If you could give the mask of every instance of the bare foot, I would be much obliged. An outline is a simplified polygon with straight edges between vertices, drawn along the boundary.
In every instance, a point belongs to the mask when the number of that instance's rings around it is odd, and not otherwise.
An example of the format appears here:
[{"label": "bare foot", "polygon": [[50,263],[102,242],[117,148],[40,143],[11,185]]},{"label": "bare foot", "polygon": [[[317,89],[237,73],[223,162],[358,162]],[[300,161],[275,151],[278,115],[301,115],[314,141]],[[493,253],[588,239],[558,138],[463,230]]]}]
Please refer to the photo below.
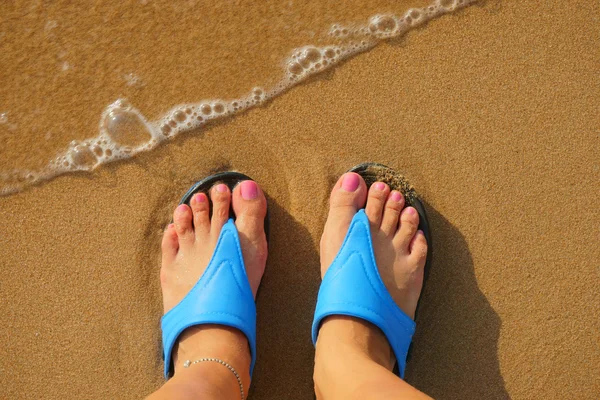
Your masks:
[{"label": "bare foot", "polygon": [[[208,218],[211,211],[206,193],[198,193],[193,196],[189,205],[179,205],[174,212],[173,221],[165,231],[162,243],[162,267],[160,273],[165,313],[177,305],[187,294],[203,274],[213,254],[222,228],[229,218],[230,203],[237,218],[235,222],[239,235],[244,262],[252,291],[255,297],[264,271],[267,257],[267,246],[264,224],[267,209],[266,198],[258,185],[252,181],[243,181],[234,188],[233,195],[225,184],[217,184],[211,188],[210,195],[212,202],[212,217]],[[173,358],[176,374],[184,360],[193,360],[205,357],[216,357],[225,360],[236,367],[241,374],[246,375],[251,360],[247,340],[243,333],[235,329],[217,325],[203,325],[186,329],[179,338],[173,353]]]},{"label": "bare foot", "polygon": [[[427,250],[427,245],[424,233],[418,230],[419,217],[415,207],[405,207],[404,197],[397,191],[391,191],[387,184],[380,182],[375,182],[368,191],[362,176],[355,173],[346,173],[337,182],[331,193],[329,214],[320,243],[322,275],[323,277],[339,251],[354,216],[363,206],[370,222],[372,241],[378,270],[387,289],[398,306],[413,319],[422,286]],[[317,348],[317,356],[324,360],[329,356],[340,357],[327,350],[332,348],[333,341],[346,343],[346,349],[355,349],[389,370],[395,365],[395,357],[383,333],[372,324],[356,318],[340,316],[333,316],[325,319],[321,326]]]}]

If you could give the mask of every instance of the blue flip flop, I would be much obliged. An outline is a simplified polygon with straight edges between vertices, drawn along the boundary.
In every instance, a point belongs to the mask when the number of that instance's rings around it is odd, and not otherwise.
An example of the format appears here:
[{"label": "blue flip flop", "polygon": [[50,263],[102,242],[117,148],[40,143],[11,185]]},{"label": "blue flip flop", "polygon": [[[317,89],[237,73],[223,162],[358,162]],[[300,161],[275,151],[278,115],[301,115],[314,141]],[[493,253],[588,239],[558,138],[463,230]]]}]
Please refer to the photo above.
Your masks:
[{"label": "blue flip flop", "polygon": [[[237,230],[232,217],[231,217],[222,229],[213,255],[205,271],[193,288],[176,306],[164,315],[161,320],[165,379],[173,374],[172,349],[180,334],[189,327],[197,325],[208,324],[224,325],[238,329],[244,333],[248,340],[252,358],[250,370],[251,376],[256,362],[256,309],[254,299],[246,273]],[[208,177],[193,185],[183,197],[179,204],[188,204],[194,194],[200,192],[207,192],[216,183],[226,183],[232,190],[240,181],[252,179],[238,172],[223,172]],[[268,239],[269,215],[265,219],[265,230]],[[231,210],[230,216],[234,216]]]},{"label": "blue flip flop", "polygon": [[[386,288],[378,271],[372,245],[369,222],[364,210],[359,210],[352,221],[340,250],[323,278],[319,292],[312,329],[312,341],[316,343],[321,322],[329,315],[345,315],[363,319],[377,326],[385,335],[395,354],[397,362],[397,371],[400,377],[404,377],[407,359],[412,339],[416,326],[415,322],[398,307]],[[412,189],[401,176],[388,167],[380,164],[366,163],[354,167],[349,171],[359,173],[369,185],[378,180],[386,182],[394,189],[401,190],[405,196],[407,204],[416,207],[420,217],[419,227],[424,233],[429,245],[425,270],[425,278],[428,274],[431,258],[431,242],[429,226],[424,207]]]}]

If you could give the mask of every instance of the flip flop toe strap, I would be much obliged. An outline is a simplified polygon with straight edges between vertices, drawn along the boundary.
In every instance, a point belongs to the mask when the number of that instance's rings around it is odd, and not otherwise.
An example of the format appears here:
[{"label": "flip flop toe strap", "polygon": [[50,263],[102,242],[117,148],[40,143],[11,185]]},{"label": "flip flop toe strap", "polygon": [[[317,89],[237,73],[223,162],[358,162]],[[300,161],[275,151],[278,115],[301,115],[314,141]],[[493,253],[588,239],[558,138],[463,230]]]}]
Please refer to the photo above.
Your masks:
[{"label": "flip flop toe strap", "polygon": [[363,209],[354,216],[344,241],[338,254],[326,273],[320,288],[317,303],[312,329],[312,340],[315,345],[321,322],[325,317],[333,315],[343,315],[356,317],[367,321],[379,327],[385,335],[395,354],[399,366],[398,370],[400,377],[404,377],[407,355],[415,328],[415,322],[398,307],[385,287],[378,272],[372,246],[369,221]]},{"label": "flip flop toe strap", "polygon": [[202,276],[191,290],[176,306],[163,316],[161,321],[164,359],[164,370],[165,378],[171,376],[173,371],[172,358],[172,349],[180,334],[188,327],[205,324],[213,324],[229,326],[241,330],[246,336],[250,346],[252,360],[250,372],[251,375],[256,361],[256,309],[254,300],[245,270],[237,231],[232,218],[222,228],[213,256]]}]

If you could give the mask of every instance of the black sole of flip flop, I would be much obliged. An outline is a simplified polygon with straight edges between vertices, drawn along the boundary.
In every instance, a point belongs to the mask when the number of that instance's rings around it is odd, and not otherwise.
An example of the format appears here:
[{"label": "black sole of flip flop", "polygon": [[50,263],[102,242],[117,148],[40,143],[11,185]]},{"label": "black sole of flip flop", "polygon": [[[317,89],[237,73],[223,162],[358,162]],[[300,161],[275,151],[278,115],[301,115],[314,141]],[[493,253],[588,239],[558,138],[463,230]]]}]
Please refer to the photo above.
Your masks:
[{"label": "black sole of flip flop", "polygon": [[[184,194],[179,203],[189,205],[191,199],[194,194],[201,192],[207,194],[210,204],[212,204],[209,194],[210,189],[217,183],[222,183],[227,185],[232,193],[234,188],[241,182],[245,180],[254,180],[247,175],[233,171],[225,171],[227,172],[222,172],[211,175],[197,182]],[[269,233],[270,223],[269,210],[267,206],[267,213],[265,219],[264,226],[267,242],[269,242]],[[235,215],[231,206],[229,213],[230,217],[235,219]],[[212,214],[212,206],[211,208],[211,216]]]},{"label": "black sole of flip flop", "polygon": [[[362,176],[366,183],[368,188],[376,181],[387,183],[391,189],[400,191],[406,199],[406,205],[412,206],[417,210],[419,217],[419,224],[418,229],[422,230],[426,239],[428,247],[424,272],[423,285],[421,291],[421,296],[427,280],[429,276],[432,258],[432,240],[429,222],[424,206],[413,187],[408,182],[405,177],[393,169],[385,165],[371,162],[367,162],[355,166],[347,171],[357,173]],[[416,308],[414,321],[416,322],[419,309],[421,302],[421,297],[420,297]],[[407,354],[407,362],[411,357],[412,343]]]}]

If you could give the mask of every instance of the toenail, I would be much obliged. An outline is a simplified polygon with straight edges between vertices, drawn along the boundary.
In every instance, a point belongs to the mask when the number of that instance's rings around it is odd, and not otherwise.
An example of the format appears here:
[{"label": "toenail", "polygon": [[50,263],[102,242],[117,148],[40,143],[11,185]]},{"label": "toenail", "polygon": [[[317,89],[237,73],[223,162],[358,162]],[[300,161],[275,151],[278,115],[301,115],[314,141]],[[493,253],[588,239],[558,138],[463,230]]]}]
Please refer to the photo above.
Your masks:
[{"label": "toenail", "polygon": [[227,186],[224,184],[220,184],[216,186],[216,191],[220,193],[225,193],[227,190]]},{"label": "toenail", "polygon": [[385,184],[381,182],[377,182],[373,184],[375,190],[382,191],[385,189]]},{"label": "toenail", "polygon": [[183,204],[182,204],[178,206],[176,210],[177,213],[183,213],[187,211],[187,206]]},{"label": "toenail", "polygon": [[357,174],[351,173],[347,173],[344,177],[342,183],[342,187],[345,191],[350,192],[354,192],[358,187],[360,183],[359,177]]},{"label": "toenail", "polygon": [[397,191],[393,191],[391,195],[391,199],[396,202],[400,202],[402,198],[402,195]]},{"label": "toenail", "polygon": [[206,202],[205,201],[205,196],[203,196],[200,192],[198,195],[197,193],[194,197],[195,202],[200,203]]},{"label": "toenail", "polygon": [[416,210],[412,207],[408,207],[406,210],[406,212],[407,214],[412,216],[416,214]]},{"label": "toenail", "polygon": [[257,184],[253,181],[247,180],[248,181],[244,181],[240,184],[241,186],[241,194],[243,199],[247,200],[251,200],[255,199],[258,195],[258,188]]}]

